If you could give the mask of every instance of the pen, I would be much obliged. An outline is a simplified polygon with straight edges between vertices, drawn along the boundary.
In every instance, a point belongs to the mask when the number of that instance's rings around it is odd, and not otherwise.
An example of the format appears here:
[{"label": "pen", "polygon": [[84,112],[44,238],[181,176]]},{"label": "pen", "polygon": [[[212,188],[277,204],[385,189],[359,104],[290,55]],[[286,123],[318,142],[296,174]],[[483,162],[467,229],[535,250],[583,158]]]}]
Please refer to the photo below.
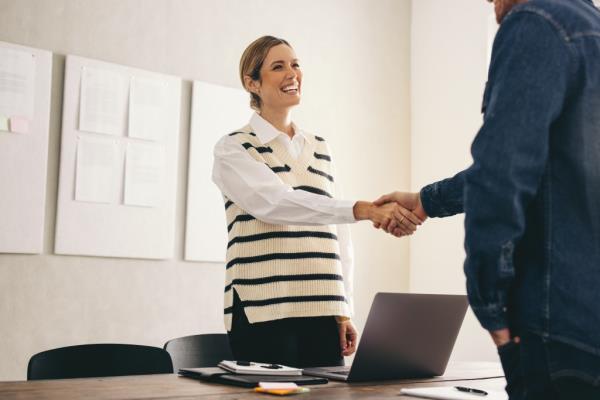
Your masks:
[{"label": "pen", "polygon": [[472,393],[477,395],[486,396],[488,393],[486,391],[478,389],[461,386],[455,386],[455,389],[462,392]]}]

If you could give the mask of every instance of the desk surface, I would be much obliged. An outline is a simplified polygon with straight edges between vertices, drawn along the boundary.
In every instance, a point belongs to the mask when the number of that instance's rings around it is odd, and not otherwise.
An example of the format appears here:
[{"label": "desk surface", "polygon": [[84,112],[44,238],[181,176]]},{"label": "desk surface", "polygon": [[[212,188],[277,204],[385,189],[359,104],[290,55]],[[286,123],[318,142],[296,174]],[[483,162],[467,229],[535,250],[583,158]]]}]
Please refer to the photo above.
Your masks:
[{"label": "desk surface", "polygon": [[[235,400],[266,398],[277,398],[273,396],[255,393],[250,389],[205,383],[171,374],[155,375],[35,381],[0,382],[0,399],[37,399],[62,400],[109,399],[113,400],[132,399],[189,399],[228,399]],[[488,389],[503,390],[505,382],[499,363],[474,362],[450,364],[444,376],[425,380],[411,380],[348,384],[332,381],[328,384],[311,386],[311,392],[294,398],[299,400],[320,399],[414,399],[408,396],[398,397],[401,388],[416,386],[453,386],[458,384],[475,386]]]}]

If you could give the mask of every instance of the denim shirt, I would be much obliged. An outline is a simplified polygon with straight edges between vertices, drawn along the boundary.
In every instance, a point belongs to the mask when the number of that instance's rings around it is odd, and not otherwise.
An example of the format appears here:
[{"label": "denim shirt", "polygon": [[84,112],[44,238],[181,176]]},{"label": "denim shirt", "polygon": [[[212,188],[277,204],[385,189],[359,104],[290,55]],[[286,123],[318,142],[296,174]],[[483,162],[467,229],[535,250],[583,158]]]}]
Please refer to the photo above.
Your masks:
[{"label": "denim shirt", "polygon": [[455,176],[424,187],[421,191],[422,204],[430,217],[443,217],[465,211],[465,247],[467,256],[464,266],[470,303],[481,324],[489,331],[509,327],[514,331],[528,330],[600,355],[600,12],[590,0],[531,0],[514,8],[503,20],[494,43],[490,68],[483,101],[484,122],[472,145],[473,165]]}]

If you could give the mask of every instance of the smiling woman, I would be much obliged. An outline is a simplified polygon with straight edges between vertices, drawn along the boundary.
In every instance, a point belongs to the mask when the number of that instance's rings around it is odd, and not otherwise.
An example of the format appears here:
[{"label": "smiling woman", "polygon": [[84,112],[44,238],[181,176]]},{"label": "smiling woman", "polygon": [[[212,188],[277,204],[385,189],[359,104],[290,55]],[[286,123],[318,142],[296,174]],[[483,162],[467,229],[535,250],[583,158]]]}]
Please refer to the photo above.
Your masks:
[{"label": "smiling woman", "polygon": [[365,219],[378,223],[392,219],[402,220],[405,234],[411,234],[420,220],[394,202],[377,208],[371,202],[335,200],[334,172],[330,150],[324,138],[305,132],[292,122],[291,109],[300,103],[303,76],[298,58],[288,41],[267,35],[251,43],[242,55],[240,63],[240,79],[251,97],[250,105],[256,112],[246,126],[223,137],[215,146],[213,179],[223,194],[229,235],[225,290],[225,322],[234,356],[239,360],[268,362],[300,367],[343,365],[343,357],[352,354],[356,347],[357,333],[351,320],[353,259],[351,242],[346,224]]},{"label": "smiling woman", "polygon": [[[268,107],[263,107],[263,103],[278,106],[282,101],[291,107],[300,103],[300,88],[302,77],[299,61],[289,43],[283,39],[267,36],[257,40],[248,47],[242,56],[240,63],[240,77],[242,82],[251,95],[251,107],[263,114]],[[288,95],[287,101],[283,101],[282,93]],[[290,69],[294,71],[293,76],[288,73]]]}]

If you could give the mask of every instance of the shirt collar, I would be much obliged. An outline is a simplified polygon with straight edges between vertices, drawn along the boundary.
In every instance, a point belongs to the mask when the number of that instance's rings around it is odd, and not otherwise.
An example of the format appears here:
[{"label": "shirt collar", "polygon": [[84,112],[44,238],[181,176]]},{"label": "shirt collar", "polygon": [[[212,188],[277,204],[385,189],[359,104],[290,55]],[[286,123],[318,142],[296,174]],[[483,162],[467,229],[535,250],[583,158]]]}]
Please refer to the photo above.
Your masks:
[{"label": "shirt collar", "polygon": [[[261,143],[265,144],[273,140],[280,135],[284,135],[288,139],[287,134],[278,130],[271,124],[257,113],[254,113],[249,123],[253,131],[257,136]],[[300,129],[293,123],[292,124],[294,128],[295,135],[301,136],[304,140],[308,141],[308,136]]]}]

